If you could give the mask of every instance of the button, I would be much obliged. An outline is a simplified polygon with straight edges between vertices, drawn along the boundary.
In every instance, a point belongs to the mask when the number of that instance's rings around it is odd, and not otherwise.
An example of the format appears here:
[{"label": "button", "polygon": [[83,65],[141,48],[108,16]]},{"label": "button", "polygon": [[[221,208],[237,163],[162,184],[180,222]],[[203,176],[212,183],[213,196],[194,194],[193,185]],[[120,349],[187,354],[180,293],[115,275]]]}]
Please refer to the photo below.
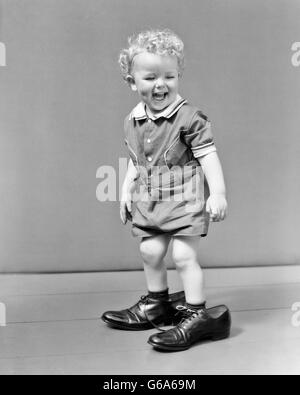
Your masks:
[{"label": "button", "polygon": [[150,143],[151,141],[151,139],[147,139],[147,143]]},{"label": "button", "polygon": [[152,161],[152,157],[150,156],[148,156],[147,159],[150,163]]}]

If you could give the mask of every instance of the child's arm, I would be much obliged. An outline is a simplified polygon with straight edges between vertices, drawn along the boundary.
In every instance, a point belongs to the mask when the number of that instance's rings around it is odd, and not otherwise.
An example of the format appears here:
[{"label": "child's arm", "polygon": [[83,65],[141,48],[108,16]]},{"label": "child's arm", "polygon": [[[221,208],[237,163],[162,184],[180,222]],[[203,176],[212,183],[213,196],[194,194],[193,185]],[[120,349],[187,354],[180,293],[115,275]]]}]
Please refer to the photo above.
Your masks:
[{"label": "child's arm", "polygon": [[227,214],[226,190],[222,168],[217,152],[213,152],[198,159],[201,165],[209,186],[210,194],[210,198],[207,200],[206,209],[208,213],[209,211],[211,220],[216,222],[217,221],[224,220]]},{"label": "child's arm", "polygon": [[131,159],[130,160],[128,166],[126,175],[123,184],[122,188],[122,192],[120,206],[120,214],[121,220],[125,225],[127,221],[127,219],[131,220],[132,218],[131,214],[132,208],[132,195],[134,191],[135,183],[136,178],[137,180],[138,172]]}]

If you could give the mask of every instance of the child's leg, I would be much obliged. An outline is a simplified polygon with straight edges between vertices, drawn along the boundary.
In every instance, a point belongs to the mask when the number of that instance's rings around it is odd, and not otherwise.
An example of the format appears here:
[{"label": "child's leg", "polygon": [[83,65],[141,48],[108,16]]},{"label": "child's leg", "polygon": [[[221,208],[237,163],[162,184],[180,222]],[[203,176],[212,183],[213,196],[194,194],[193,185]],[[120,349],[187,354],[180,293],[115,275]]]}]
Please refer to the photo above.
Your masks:
[{"label": "child's leg", "polygon": [[183,307],[184,317],[177,326],[164,332],[157,333],[151,336],[148,341],[155,349],[167,351],[179,351],[188,349],[194,343],[210,338],[213,340],[219,340],[227,338],[230,333],[231,321],[229,309],[225,306],[218,306],[212,309],[205,310],[205,301],[203,281],[203,274],[198,261],[198,248],[200,237],[180,237],[178,236],[173,238],[173,258],[183,281],[187,304],[185,310]]},{"label": "child's leg", "polygon": [[174,262],[182,280],[187,303],[193,305],[199,305],[205,302],[203,273],[198,261],[198,251],[200,236],[178,236],[173,238],[173,244],[172,255]]},{"label": "child's leg", "polygon": [[102,316],[102,320],[115,328],[130,330],[139,330],[150,329],[157,325],[171,325],[179,320],[176,307],[185,303],[184,292],[173,294],[171,298],[168,293],[167,274],[167,270],[164,264],[163,259],[166,254],[171,237],[166,235],[160,235],[158,236],[143,238],[140,244],[140,249],[144,265],[145,272],[148,291],[148,295],[143,295],[135,305],[125,309],[117,311],[106,311]]},{"label": "child's leg", "polygon": [[168,247],[170,240],[170,236],[166,235],[157,235],[159,236],[146,237],[141,240],[140,245],[140,251],[142,256],[148,291],[155,292],[165,291],[168,287],[167,278],[167,270],[163,260],[167,252]]}]

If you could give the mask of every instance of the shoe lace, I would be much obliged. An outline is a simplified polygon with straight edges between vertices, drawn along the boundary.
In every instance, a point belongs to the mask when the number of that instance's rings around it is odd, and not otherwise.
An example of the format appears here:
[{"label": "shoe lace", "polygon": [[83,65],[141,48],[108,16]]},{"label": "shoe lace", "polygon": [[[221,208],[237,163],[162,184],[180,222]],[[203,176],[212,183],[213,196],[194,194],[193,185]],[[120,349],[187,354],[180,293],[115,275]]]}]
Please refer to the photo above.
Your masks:
[{"label": "shoe lace", "polygon": [[180,314],[183,316],[181,320],[178,325],[182,325],[183,324],[188,323],[201,314],[203,314],[202,313],[204,309],[197,310],[191,309],[187,307],[182,305],[179,305],[175,308],[179,311],[175,315]]},{"label": "shoe lace", "polygon": [[[182,315],[182,319],[181,320],[176,326],[180,326],[188,323],[198,316],[204,312],[204,308],[202,309],[197,310],[191,309],[183,305],[180,305],[176,306],[177,313],[174,315],[176,316],[180,314]],[[149,318],[145,308],[144,313],[146,318],[151,325],[155,328],[161,332],[167,332],[167,330],[163,329],[156,324]],[[149,301],[149,295],[142,295],[139,302],[144,304],[146,308]]]},{"label": "shoe lace", "polygon": [[[148,316],[145,307],[144,313],[147,320],[152,326],[161,332],[165,332],[167,331],[163,329],[153,322]],[[143,303],[146,308],[149,301],[149,295],[144,295],[142,296],[141,297],[139,303]]]}]

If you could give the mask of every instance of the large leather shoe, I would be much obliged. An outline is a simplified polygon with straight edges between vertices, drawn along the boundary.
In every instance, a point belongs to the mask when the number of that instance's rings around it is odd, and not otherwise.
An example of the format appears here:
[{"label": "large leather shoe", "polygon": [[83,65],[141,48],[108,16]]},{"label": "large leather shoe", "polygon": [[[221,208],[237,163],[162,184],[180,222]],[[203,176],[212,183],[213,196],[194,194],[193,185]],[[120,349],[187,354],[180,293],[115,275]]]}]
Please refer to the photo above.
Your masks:
[{"label": "large leather shoe", "polygon": [[175,325],[182,319],[182,315],[178,314],[177,306],[185,304],[185,295],[183,291],[171,294],[165,300],[160,300],[152,298],[148,295],[146,296],[142,296],[138,303],[127,309],[119,311],[107,311],[101,316],[102,320],[111,326],[118,329],[133,330],[140,330],[153,329],[154,327],[168,325]]},{"label": "large leather shoe", "polygon": [[222,305],[213,308],[196,310],[190,309],[184,306],[180,306],[179,308],[185,316],[179,324],[174,328],[151,336],[147,342],[155,348],[155,349],[169,351],[179,351],[188,349],[193,344],[200,341],[209,339],[214,340],[220,340],[229,337],[231,325],[231,316],[229,310],[226,306]]}]

